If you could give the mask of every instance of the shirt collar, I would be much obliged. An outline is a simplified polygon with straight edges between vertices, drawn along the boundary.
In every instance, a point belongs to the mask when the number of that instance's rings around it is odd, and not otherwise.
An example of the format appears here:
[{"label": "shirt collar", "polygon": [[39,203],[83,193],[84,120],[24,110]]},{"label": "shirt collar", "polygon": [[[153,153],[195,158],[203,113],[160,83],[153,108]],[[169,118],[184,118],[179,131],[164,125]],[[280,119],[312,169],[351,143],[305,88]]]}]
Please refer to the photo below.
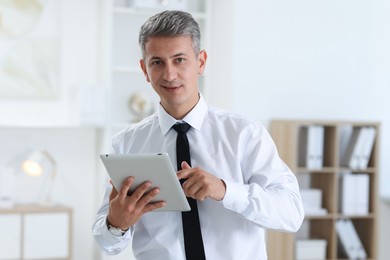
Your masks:
[{"label": "shirt collar", "polygon": [[167,113],[160,103],[158,111],[158,117],[161,130],[163,135],[165,135],[171,128],[176,123],[184,121],[191,125],[191,127],[199,131],[201,127],[207,111],[207,105],[202,95],[200,93],[200,97],[198,102],[192,110],[181,120],[177,120]]}]

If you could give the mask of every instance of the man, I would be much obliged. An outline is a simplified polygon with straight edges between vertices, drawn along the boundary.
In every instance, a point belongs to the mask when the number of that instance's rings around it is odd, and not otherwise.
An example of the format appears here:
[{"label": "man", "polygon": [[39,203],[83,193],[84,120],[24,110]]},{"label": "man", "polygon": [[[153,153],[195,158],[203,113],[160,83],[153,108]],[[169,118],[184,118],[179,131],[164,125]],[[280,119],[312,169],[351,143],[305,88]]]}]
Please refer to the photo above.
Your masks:
[{"label": "man", "polygon": [[[264,229],[273,229],[291,232],[297,231],[302,223],[304,214],[296,178],[279,157],[274,144],[266,129],[261,125],[225,111],[209,107],[199,91],[198,78],[204,71],[207,58],[206,52],[200,49],[200,34],[198,25],[189,13],[178,11],[166,11],[152,17],[141,27],[139,41],[142,52],[140,64],[146,78],[160,97],[160,107],[156,113],[137,124],[118,133],[113,139],[113,149],[115,153],[123,154],[138,153],[168,153],[174,165],[178,164],[178,178],[183,182],[182,186],[186,196],[196,200],[198,211],[203,249],[199,250],[204,256],[195,259],[267,259]],[[181,212],[150,212],[165,206],[165,201],[150,202],[160,190],[149,182],[142,183],[129,197],[126,193],[134,181],[133,177],[128,177],[118,192],[110,185],[107,190],[103,203],[97,214],[92,233],[104,251],[109,254],[119,253],[130,243],[137,259],[189,259],[187,238],[183,235],[184,218]],[[188,161],[176,162],[176,139],[178,135],[175,125],[184,122],[190,125],[187,135],[190,148],[191,167]]]}]

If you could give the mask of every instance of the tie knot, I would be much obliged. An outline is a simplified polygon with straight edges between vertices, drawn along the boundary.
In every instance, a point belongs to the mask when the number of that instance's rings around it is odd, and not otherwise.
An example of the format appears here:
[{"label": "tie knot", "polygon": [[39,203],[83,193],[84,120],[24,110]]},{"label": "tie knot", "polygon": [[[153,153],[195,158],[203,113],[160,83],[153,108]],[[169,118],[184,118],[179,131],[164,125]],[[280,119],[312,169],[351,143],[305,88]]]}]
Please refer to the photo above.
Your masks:
[{"label": "tie knot", "polygon": [[186,134],[187,132],[191,127],[188,123],[181,123],[173,125],[173,129],[179,133]]}]

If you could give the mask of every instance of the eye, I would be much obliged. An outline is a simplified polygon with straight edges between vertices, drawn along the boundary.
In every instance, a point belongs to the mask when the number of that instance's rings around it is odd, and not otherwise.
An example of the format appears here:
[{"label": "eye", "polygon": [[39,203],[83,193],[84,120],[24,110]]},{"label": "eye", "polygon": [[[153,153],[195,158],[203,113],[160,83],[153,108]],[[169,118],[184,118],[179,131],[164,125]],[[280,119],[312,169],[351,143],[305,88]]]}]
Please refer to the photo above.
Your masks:
[{"label": "eye", "polygon": [[185,58],[179,57],[181,58],[177,58],[176,61],[178,63],[183,63],[185,60]]},{"label": "eye", "polygon": [[159,60],[153,60],[151,63],[152,66],[157,66],[161,64],[162,62]]}]

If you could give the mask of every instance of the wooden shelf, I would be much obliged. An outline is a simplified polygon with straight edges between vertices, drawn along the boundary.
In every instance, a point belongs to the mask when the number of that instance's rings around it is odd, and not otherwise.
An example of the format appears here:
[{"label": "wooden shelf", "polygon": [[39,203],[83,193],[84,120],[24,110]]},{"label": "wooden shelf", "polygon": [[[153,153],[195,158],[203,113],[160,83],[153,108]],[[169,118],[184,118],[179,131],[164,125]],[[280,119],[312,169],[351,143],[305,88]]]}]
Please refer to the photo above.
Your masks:
[{"label": "wooden shelf", "polygon": [[0,208],[0,214],[13,214],[17,213],[21,214],[30,213],[42,213],[63,212],[67,212],[70,214],[72,213],[72,209],[66,206],[60,205],[45,205],[31,204],[28,204],[24,205],[15,205],[14,207],[8,208]]},{"label": "wooden shelf", "polygon": [[[378,172],[380,124],[376,122],[372,122],[305,120],[272,120],[270,127],[270,131],[281,157],[296,175],[301,188],[305,185],[322,191],[322,205],[329,213],[325,215],[309,215],[305,217],[305,223],[308,228],[309,238],[318,238],[327,240],[326,259],[333,260],[340,260],[345,259],[338,250],[338,238],[335,226],[338,219],[350,219],[353,223],[367,254],[367,259],[377,260],[377,216]],[[366,173],[369,177],[369,213],[364,215],[356,214],[341,214],[339,203],[340,175],[345,172],[349,172],[353,174]],[[352,169],[343,165],[342,160],[348,139],[344,133],[359,127],[373,127],[377,130],[372,152],[368,163],[368,167],[363,169]],[[315,169],[305,166],[299,156],[302,150],[302,142],[301,137],[303,129],[314,125],[322,126],[324,130],[323,153],[322,166]],[[269,260],[291,260],[295,259],[294,247],[296,234],[289,234],[273,231],[267,232],[268,240],[268,252]],[[284,248],[285,252],[281,253],[279,248]]]}]

